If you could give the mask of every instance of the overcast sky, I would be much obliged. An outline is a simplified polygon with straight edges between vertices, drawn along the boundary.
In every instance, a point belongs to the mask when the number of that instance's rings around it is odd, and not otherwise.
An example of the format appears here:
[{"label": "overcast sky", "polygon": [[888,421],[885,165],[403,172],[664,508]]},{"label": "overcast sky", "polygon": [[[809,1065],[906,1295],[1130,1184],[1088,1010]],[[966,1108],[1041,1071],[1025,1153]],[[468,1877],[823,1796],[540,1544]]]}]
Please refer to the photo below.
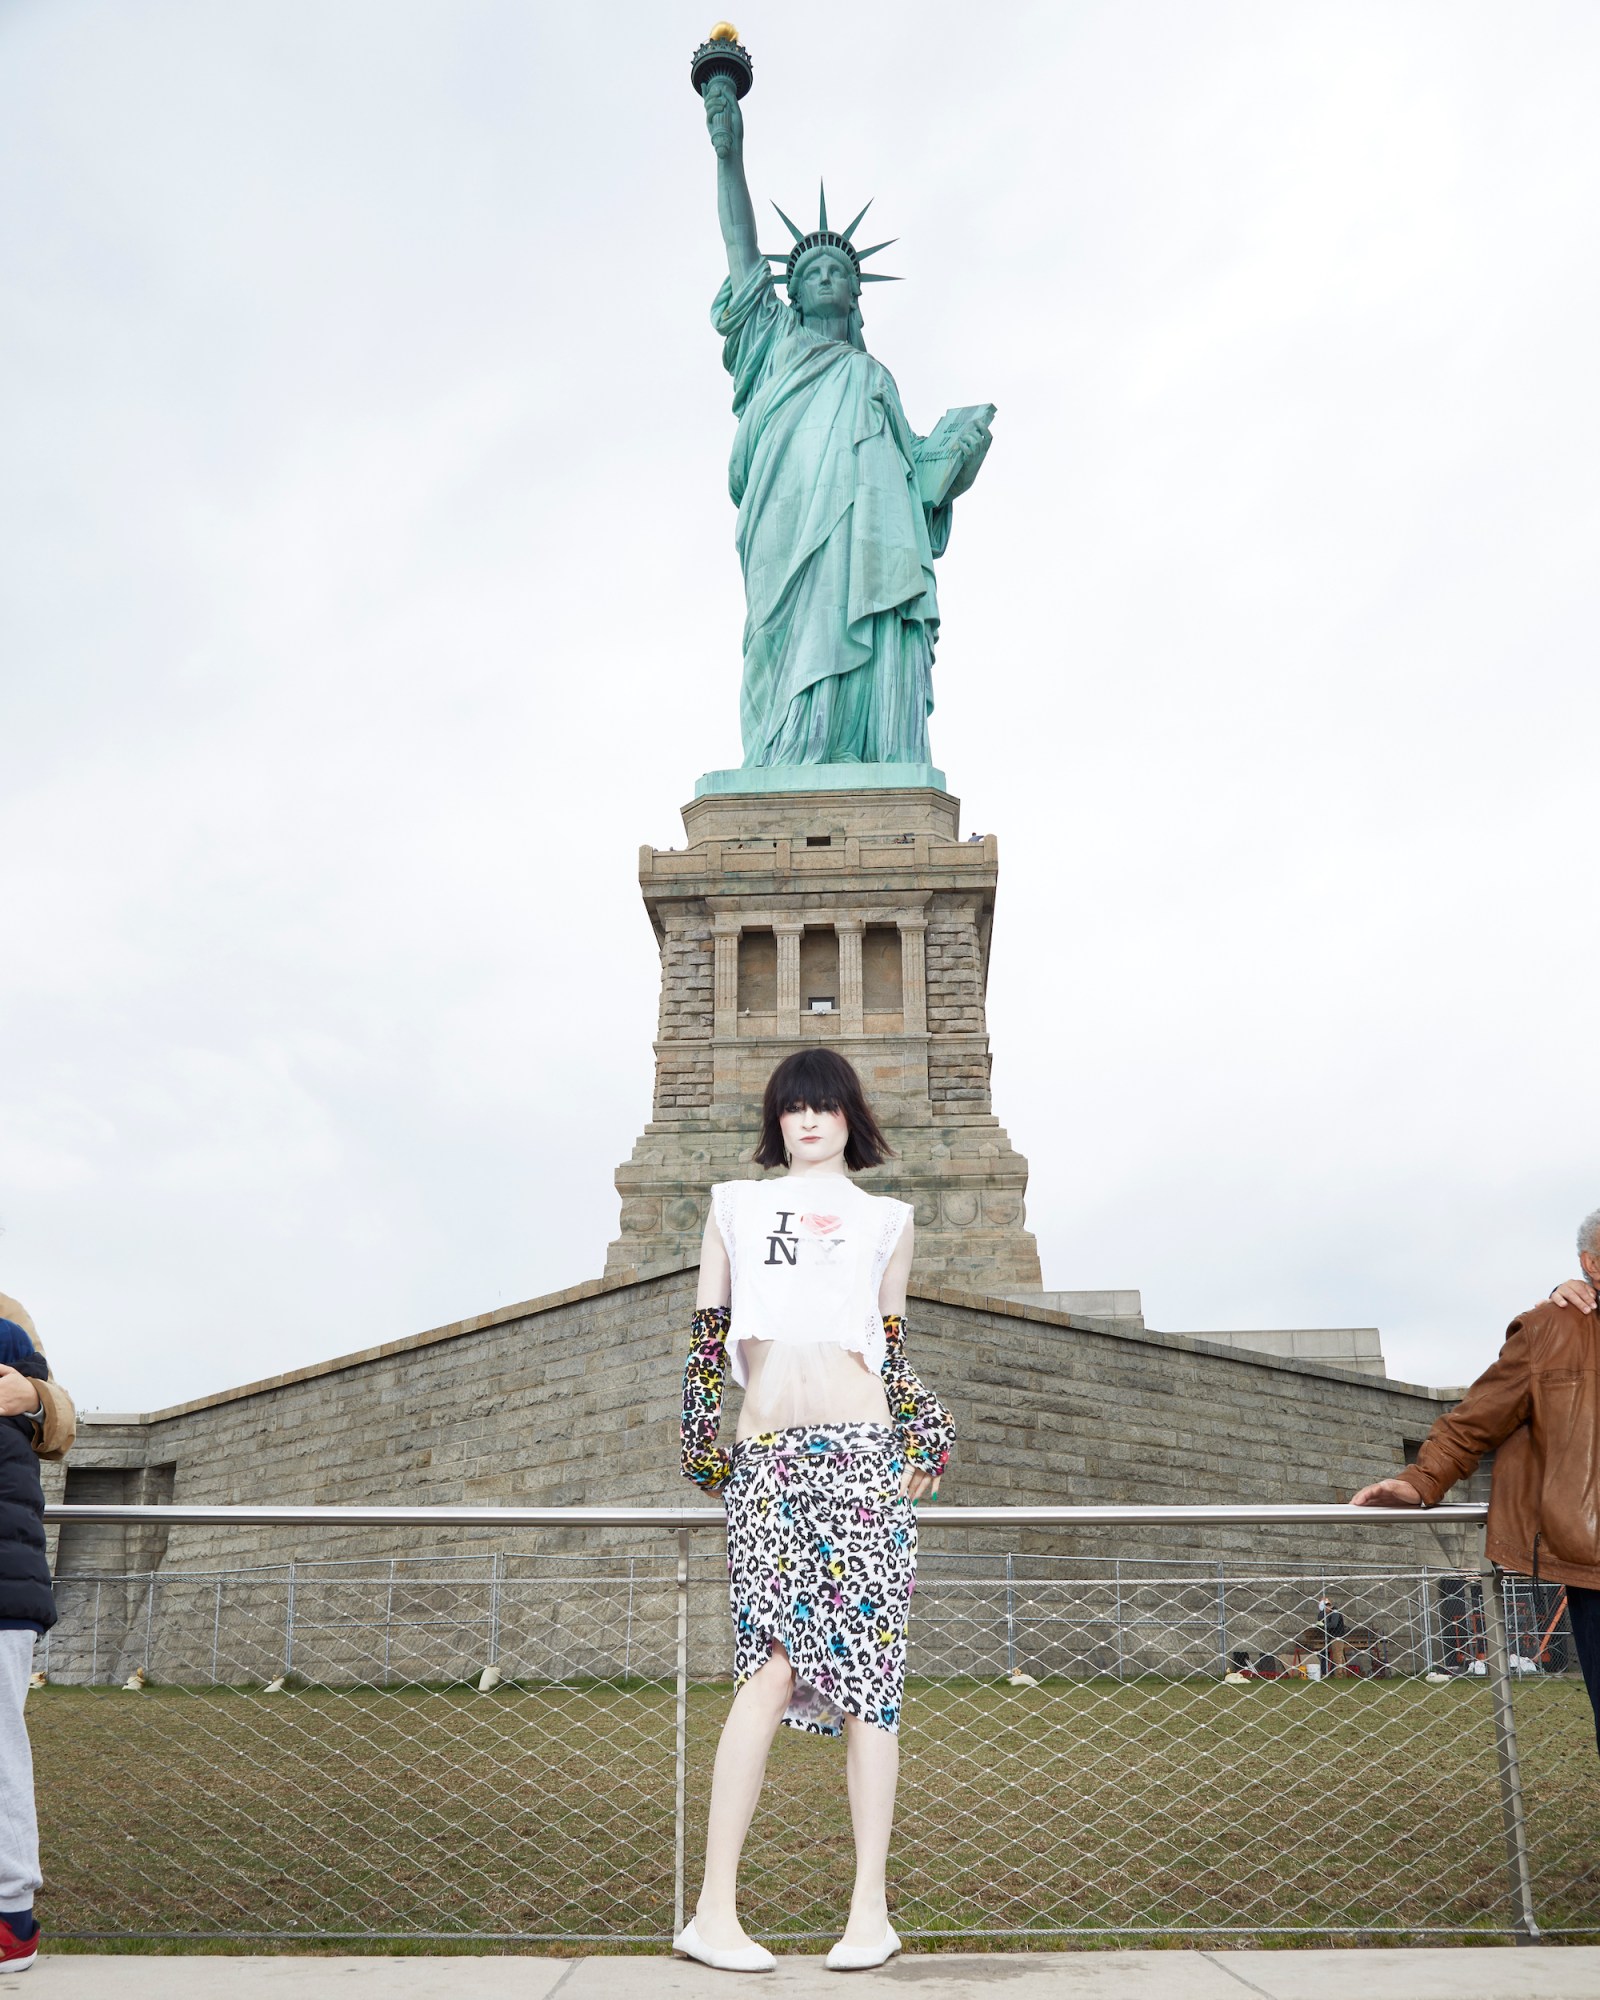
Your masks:
[{"label": "overcast sky", "polygon": [[[618,1215],[611,1177],[648,1115],[658,962],[635,879],[638,844],[675,845],[696,775],[736,761],[741,597],[725,471],[733,421],[708,307],[722,273],[711,155],[686,63],[712,16],[654,0],[610,4],[0,4],[0,744],[0,1084],[0,1286],[32,1309],[59,1373],[88,1408],[145,1410],[597,1276]],[[999,834],[1002,878],[989,991],[996,1111],[1031,1164],[1029,1211],[1051,1287],[1138,1286],[1158,1328],[1379,1324],[1394,1376],[1459,1383],[1488,1362],[1508,1315],[1574,1268],[1573,1227],[1600,1199],[1596,1104],[1600,211],[1600,9],[1575,4],[1060,4],[985,13],[939,0],[766,0],[735,15],[756,66],[746,157],[756,201],[808,216],[820,173],[842,215],[866,201],[906,283],[868,291],[866,334],[923,431],[948,404],[997,402],[994,448],[943,559],[933,745],[971,829]]]}]

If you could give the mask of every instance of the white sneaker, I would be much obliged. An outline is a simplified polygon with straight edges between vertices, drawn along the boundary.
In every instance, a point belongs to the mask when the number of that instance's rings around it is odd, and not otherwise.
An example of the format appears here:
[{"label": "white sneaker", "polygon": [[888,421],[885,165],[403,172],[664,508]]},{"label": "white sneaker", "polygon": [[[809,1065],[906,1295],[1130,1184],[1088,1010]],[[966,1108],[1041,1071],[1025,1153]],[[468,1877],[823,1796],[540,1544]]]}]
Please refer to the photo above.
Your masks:
[{"label": "white sneaker", "polygon": [[841,1941],[835,1945],[825,1958],[826,1969],[843,1971],[869,1969],[883,1964],[902,1950],[901,1942],[891,1923],[886,1925],[885,1934],[880,1946],[850,1946]]},{"label": "white sneaker", "polygon": [[673,1952],[714,1969],[742,1972],[763,1972],[775,1970],[776,1961],[772,1954],[757,1943],[751,1943],[732,1951],[716,1951],[701,1939],[692,1918],[673,1942]]}]

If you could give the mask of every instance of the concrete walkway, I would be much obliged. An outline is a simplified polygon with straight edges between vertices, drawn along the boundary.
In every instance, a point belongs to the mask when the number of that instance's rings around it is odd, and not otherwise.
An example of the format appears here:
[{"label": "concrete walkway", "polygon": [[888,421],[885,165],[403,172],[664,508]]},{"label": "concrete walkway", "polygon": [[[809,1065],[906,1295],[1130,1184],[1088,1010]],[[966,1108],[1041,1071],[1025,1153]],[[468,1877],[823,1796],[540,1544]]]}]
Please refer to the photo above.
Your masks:
[{"label": "concrete walkway", "polygon": [[905,1993],[919,2000],[1230,2000],[1470,2000],[1595,2000],[1600,1994],[1600,1946],[1397,1950],[1167,1951],[905,1955],[877,1972],[830,1975],[818,1956],[782,1956],[774,1975],[725,1975],[667,1957],[540,1958],[536,1957],[272,1957],[68,1955],[40,1958],[27,1991],[40,2000],[598,2000],[695,2000],[745,1991],[784,2000],[813,2000],[857,1993]]}]

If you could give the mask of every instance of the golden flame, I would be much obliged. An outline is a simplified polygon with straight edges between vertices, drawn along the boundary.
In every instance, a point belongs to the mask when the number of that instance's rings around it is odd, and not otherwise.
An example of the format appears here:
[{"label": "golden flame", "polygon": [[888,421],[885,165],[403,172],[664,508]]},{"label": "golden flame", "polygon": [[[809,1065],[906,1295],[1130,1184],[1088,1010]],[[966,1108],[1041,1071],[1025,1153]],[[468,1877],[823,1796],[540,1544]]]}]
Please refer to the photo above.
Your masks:
[{"label": "golden flame", "polygon": [[738,30],[730,23],[724,21],[716,24],[710,31],[708,39],[712,42],[738,43]]}]

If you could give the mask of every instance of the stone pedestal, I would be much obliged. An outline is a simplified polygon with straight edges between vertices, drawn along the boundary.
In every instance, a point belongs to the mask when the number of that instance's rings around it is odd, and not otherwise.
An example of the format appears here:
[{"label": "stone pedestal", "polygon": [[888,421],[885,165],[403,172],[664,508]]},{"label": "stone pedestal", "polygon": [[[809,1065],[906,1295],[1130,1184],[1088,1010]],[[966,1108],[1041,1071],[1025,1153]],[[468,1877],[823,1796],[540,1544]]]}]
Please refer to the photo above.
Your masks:
[{"label": "stone pedestal", "polygon": [[860,1178],[868,1191],[898,1194],[916,1208],[918,1278],[987,1294],[1039,1289],[1042,1281],[1034,1239],[1023,1224],[1027,1168],[991,1111],[985,991],[998,862],[996,839],[960,840],[958,801],[941,789],[883,787],[834,791],[706,793],[684,808],[687,850],[640,850],[641,890],[661,947],[662,981],[653,1118],[615,1179],[622,1205],[620,1233],[608,1250],[606,1276],[654,1273],[697,1260],[711,1183],[760,1174],[750,1163],[764,1082],[783,1055],[818,1040],[836,1047],[859,1071],[897,1157]]}]

